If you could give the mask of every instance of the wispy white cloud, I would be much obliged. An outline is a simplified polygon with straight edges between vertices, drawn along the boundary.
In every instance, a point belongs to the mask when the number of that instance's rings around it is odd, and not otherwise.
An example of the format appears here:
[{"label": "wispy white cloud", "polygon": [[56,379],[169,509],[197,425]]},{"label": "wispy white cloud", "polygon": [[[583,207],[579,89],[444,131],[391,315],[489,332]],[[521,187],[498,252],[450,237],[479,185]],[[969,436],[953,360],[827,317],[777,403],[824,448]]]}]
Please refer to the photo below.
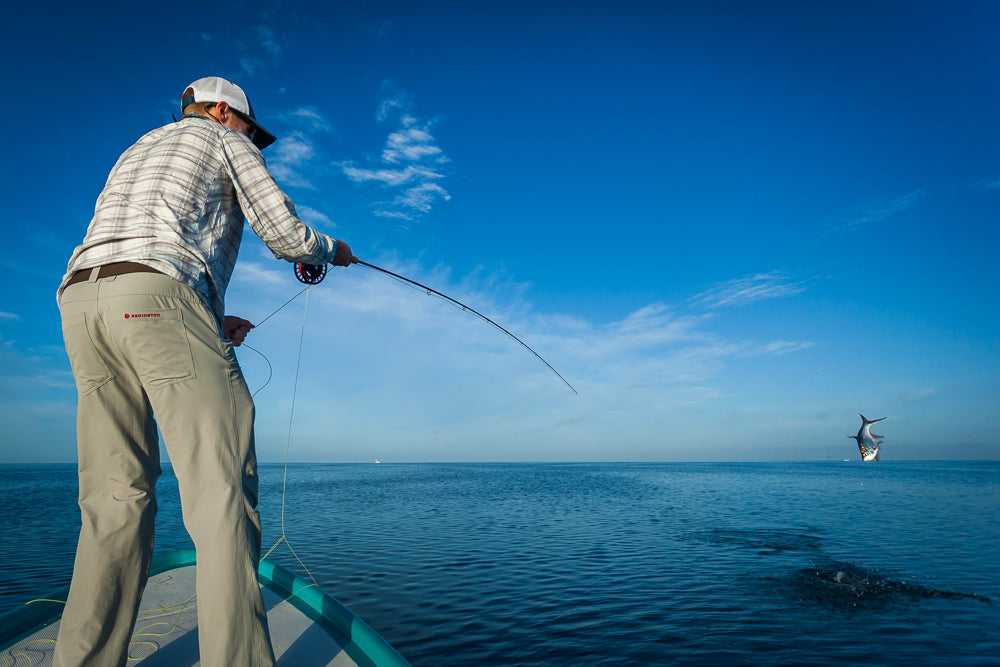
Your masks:
[{"label": "wispy white cloud", "polygon": [[292,110],[280,113],[275,116],[277,120],[286,124],[299,128],[300,131],[317,134],[327,134],[336,135],[335,130],[331,122],[321,114],[317,108],[312,106],[303,106]]},{"label": "wispy white cloud", "polygon": [[451,198],[442,187],[435,183],[424,182],[406,190],[394,200],[394,213],[403,210],[416,211],[420,213],[428,213],[438,200],[447,200]]},{"label": "wispy white cloud", "polygon": [[[607,432],[606,428],[595,436],[590,403],[628,424],[715,400],[724,393],[716,385],[727,361],[745,348],[745,344],[723,340],[707,328],[711,317],[684,315],[665,304],[651,304],[610,323],[595,323],[567,315],[539,313],[519,295],[521,286],[494,275],[475,275],[457,281],[446,268],[427,270],[412,262],[400,263],[386,257],[377,263],[449,294],[498,322],[538,352],[581,393],[577,396],[532,355],[498,331],[448,303],[402,287],[378,273],[357,268],[331,270],[327,285],[313,289],[307,306],[304,296],[253,332],[250,343],[266,353],[275,375],[267,390],[271,398],[290,397],[297,352],[288,333],[303,327],[303,310],[308,310],[305,358],[313,360],[300,377],[298,441],[328,441],[332,419],[340,457],[362,460],[379,453],[363,449],[374,439],[393,452],[385,457],[429,460],[445,440],[453,443],[447,458],[462,458],[463,442],[477,447],[504,446],[494,457],[535,458],[523,441],[525,430],[544,432],[547,440],[554,429],[574,444],[581,433],[599,441]],[[279,306],[298,286],[281,272],[282,288],[265,272],[258,275],[255,270],[241,275],[230,309],[251,318],[269,294]],[[287,405],[264,399],[259,402],[260,445],[266,458],[276,455],[267,445],[287,422]],[[268,366],[253,355],[240,356],[253,391],[269,377]],[[299,450],[296,457],[324,457],[324,453]],[[440,433],[442,421],[447,422],[447,434]],[[635,457],[628,447],[624,456]]]},{"label": "wispy white cloud", "polygon": [[305,175],[308,167],[317,153],[313,140],[301,131],[291,131],[276,141],[272,148],[273,154],[268,163],[269,171],[282,186],[310,189],[316,189],[311,180]]},{"label": "wispy white cloud", "polygon": [[936,397],[940,394],[936,388],[927,386],[918,386],[916,387],[907,387],[899,390],[894,400],[897,402],[904,404],[922,402]]},{"label": "wispy white cloud", "polygon": [[262,65],[261,61],[259,59],[248,56],[240,57],[240,67],[243,73],[249,78],[255,77],[260,72]]},{"label": "wispy white cloud", "polygon": [[406,115],[402,121],[405,127],[390,134],[382,154],[383,161],[395,164],[406,164],[424,161],[431,161],[442,162],[446,161],[442,151],[436,144],[434,138],[430,133],[428,125],[418,126],[415,118]]},{"label": "wispy white cloud", "polygon": [[442,178],[444,176],[428,168],[412,165],[399,169],[368,169],[360,168],[351,163],[341,163],[340,166],[343,174],[356,183],[370,182],[374,181],[390,187],[396,187],[420,181],[425,182],[429,180]]},{"label": "wispy white cloud", "polygon": [[396,23],[394,19],[388,19],[371,26],[366,29],[367,33],[375,38],[376,42],[380,44],[387,44],[394,37],[396,29]]},{"label": "wispy white cloud", "polygon": [[275,179],[284,187],[318,190],[315,179],[328,174],[329,169],[323,166],[329,162],[329,158],[322,148],[324,141],[336,136],[333,124],[315,107],[303,106],[276,114],[274,118],[277,124],[287,126],[289,130],[276,133],[280,136],[273,146],[268,149],[268,167]]},{"label": "wispy white cloud", "polygon": [[[284,48],[278,36],[269,28],[265,26],[258,26],[255,31],[255,39],[245,50],[249,52],[241,58],[240,63],[245,74],[250,77],[257,76],[265,66],[277,66],[282,62],[284,55]],[[257,54],[262,54],[266,57],[261,57]]]},{"label": "wispy white cloud", "polygon": [[17,341],[0,338],[0,400],[18,402],[26,400],[30,401],[31,392],[44,389],[65,389],[73,387],[73,380],[68,368],[68,362],[62,349],[50,346],[38,347],[25,347]]},{"label": "wispy white cloud", "polygon": [[[249,78],[257,77],[265,68],[279,66],[284,58],[285,53],[284,38],[267,25],[259,25],[253,29],[249,39],[237,38],[232,40],[235,44],[235,50],[239,57],[240,67],[244,75]],[[209,42],[214,40],[214,36],[207,33],[201,33],[202,39]]]},{"label": "wispy white cloud", "polygon": [[386,82],[376,115],[379,123],[393,125],[378,156],[365,165],[352,160],[337,162],[330,160],[321,148],[324,138],[337,137],[333,124],[315,107],[303,106],[275,115],[275,122],[292,127],[291,131],[279,132],[279,140],[269,150],[268,164],[271,172],[282,186],[317,191],[316,179],[326,175],[330,165],[350,181],[360,186],[373,188],[370,207],[376,216],[398,220],[402,224],[411,222],[428,213],[439,203],[451,199],[442,182],[446,179],[449,160],[433,135],[433,121],[421,121],[412,112],[412,101],[408,92],[396,90],[391,82]]},{"label": "wispy white cloud", "polygon": [[804,283],[791,280],[788,274],[779,270],[736,279],[716,284],[709,289],[694,296],[690,301],[694,304],[709,308],[741,307],[762,300],[793,296],[806,290]]},{"label": "wispy white cloud", "polygon": [[315,150],[312,144],[301,131],[294,131],[287,136],[282,138],[274,147],[274,156],[277,161],[295,165],[299,165],[312,158],[315,154]]},{"label": "wispy white cloud", "polygon": [[994,175],[996,176],[978,181],[975,185],[976,188],[982,191],[993,191],[1000,190],[1000,175]]},{"label": "wispy white cloud", "polygon": [[6,312],[0,312],[0,320],[18,320],[21,318],[17,314]]},{"label": "wispy white cloud", "polygon": [[269,57],[270,61],[276,64],[280,63],[284,56],[284,48],[279,39],[269,27],[263,26],[256,27],[257,44]]},{"label": "wispy white cloud", "polygon": [[412,112],[412,98],[407,92],[396,90],[391,80],[383,83],[384,96],[378,106],[376,117],[380,124],[392,123],[395,127],[389,134],[377,160],[367,165],[359,165],[354,161],[345,161],[336,164],[350,181],[360,184],[377,184],[387,191],[397,190],[395,196],[378,201],[374,206],[375,215],[412,222],[430,211],[439,201],[449,201],[450,195],[440,182],[446,177],[446,167],[450,161],[432,133],[433,121],[421,121]]},{"label": "wispy white cloud", "polygon": [[[325,143],[332,137],[337,137],[332,123],[315,107],[302,106],[275,115],[274,119],[279,126],[284,125],[291,129],[278,132],[279,138],[268,150],[268,168],[282,188],[296,188],[317,193],[323,189],[322,180],[334,173],[328,168],[329,154]],[[316,205],[322,206],[323,202],[310,201],[313,206],[301,203],[301,195],[295,195],[296,209],[300,218],[323,231],[329,231],[336,226],[329,216],[317,210]]]},{"label": "wispy white cloud", "polygon": [[836,221],[832,228],[828,230],[827,235],[853,229],[857,229],[877,223],[910,208],[926,196],[926,190],[921,188],[900,197],[896,198],[884,205],[855,209],[847,212]]},{"label": "wispy white cloud", "polygon": [[806,350],[812,348],[815,344],[811,342],[801,341],[792,341],[779,340],[763,345],[763,353],[771,355],[781,355]]},{"label": "wispy white cloud", "polygon": [[376,114],[376,118],[379,124],[390,121],[394,116],[399,115],[409,116],[409,111],[413,105],[412,95],[407,91],[400,90],[396,88],[395,84],[390,78],[382,82],[382,90],[383,96],[378,105]]},{"label": "wispy white cloud", "polygon": [[301,219],[312,226],[321,230],[325,229],[329,230],[335,228],[336,224],[325,214],[310,207],[303,205],[297,205],[296,211]]},{"label": "wispy white cloud", "polygon": [[[437,288],[478,310],[519,336],[569,377],[586,377],[593,391],[610,395],[637,387],[703,397],[713,394],[708,385],[721,370],[726,360],[738,356],[778,356],[811,349],[813,342],[781,340],[760,344],[740,339],[731,341],[712,330],[715,317],[712,313],[691,313],[665,303],[652,303],[611,322],[597,323],[559,313],[538,313],[523,296],[525,287],[495,275],[476,274],[457,282],[445,267],[427,271],[414,262],[401,264],[390,258],[381,262],[386,268]],[[440,348],[446,357],[452,341],[468,336],[470,364],[481,365],[493,356],[483,349],[501,349],[495,370],[499,373],[535,364],[518,346],[509,347],[503,337],[457,308],[443,307],[440,299],[419,298],[424,292],[401,289],[374,271],[332,269],[330,279],[345,287],[334,291],[317,290],[317,299],[328,300],[340,317],[349,310],[371,317],[396,320],[385,329],[390,339],[405,335],[411,348]],[[262,287],[275,285],[274,274],[255,267],[254,273],[241,276],[241,282],[252,282],[261,270]],[[393,343],[379,343],[387,334],[372,334],[371,345],[393,348]],[[402,359],[389,364],[402,369],[411,365]],[[279,277],[289,285],[289,274],[283,272]],[[259,298],[260,291],[251,287],[252,293]]]},{"label": "wispy white cloud", "polygon": [[255,286],[255,289],[271,289],[288,284],[288,273],[278,270],[286,266],[273,261],[273,257],[262,257],[260,261],[240,261],[237,266],[238,276],[233,276],[240,282],[245,282]]},{"label": "wispy white cloud", "polygon": [[559,350],[588,392],[610,403],[619,403],[627,395],[639,402],[634,406],[620,408],[629,410],[643,403],[651,414],[662,411],[669,402],[679,405],[708,400],[720,392],[709,386],[722,370],[725,360],[739,354],[745,346],[743,342],[723,340],[707,326],[711,318],[705,315],[683,315],[661,302],[641,308],[620,320],[594,326],[585,323],[581,326],[556,329],[542,338],[545,349]]}]

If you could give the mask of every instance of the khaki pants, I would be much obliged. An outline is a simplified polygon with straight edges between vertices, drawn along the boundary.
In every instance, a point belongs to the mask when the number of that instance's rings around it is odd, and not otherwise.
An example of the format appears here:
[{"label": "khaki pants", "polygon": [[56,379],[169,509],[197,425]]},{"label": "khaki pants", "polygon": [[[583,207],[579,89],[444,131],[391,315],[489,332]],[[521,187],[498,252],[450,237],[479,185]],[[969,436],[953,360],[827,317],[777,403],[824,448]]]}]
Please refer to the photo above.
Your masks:
[{"label": "khaki pants", "polygon": [[195,290],[165,275],[150,273],[131,273],[67,286],[60,299],[63,334],[79,395],[77,425],[79,468],[79,501],[82,523],[71,586],[56,645],[55,664],[65,667],[126,665],[129,641],[152,554],[156,508],[155,485],[160,472],[157,424],[178,479],[185,526],[197,549],[197,600],[201,665],[206,667],[274,665],[266,615],[256,577],[260,548],[260,523],[256,507],[258,486],[253,433],[254,406],[230,343],[223,340],[219,325],[204,299]]}]

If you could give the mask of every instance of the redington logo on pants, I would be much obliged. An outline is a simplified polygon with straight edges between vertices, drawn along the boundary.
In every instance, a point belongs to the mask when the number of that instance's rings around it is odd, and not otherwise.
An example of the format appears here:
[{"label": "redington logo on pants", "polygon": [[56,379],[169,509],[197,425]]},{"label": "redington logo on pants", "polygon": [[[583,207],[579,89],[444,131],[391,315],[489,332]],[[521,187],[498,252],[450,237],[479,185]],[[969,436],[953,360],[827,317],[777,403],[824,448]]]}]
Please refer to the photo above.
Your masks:
[{"label": "redington logo on pants", "polygon": [[141,313],[133,314],[125,313],[124,316],[125,319],[136,318],[156,318],[160,317],[160,313]]}]

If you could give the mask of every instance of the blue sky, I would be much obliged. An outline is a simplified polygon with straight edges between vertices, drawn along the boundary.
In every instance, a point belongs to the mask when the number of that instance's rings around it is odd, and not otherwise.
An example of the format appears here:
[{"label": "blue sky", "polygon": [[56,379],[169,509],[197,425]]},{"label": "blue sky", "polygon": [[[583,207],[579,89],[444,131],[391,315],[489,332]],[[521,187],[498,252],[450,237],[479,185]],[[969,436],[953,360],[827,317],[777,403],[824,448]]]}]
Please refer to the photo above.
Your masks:
[{"label": "blue sky", "polygon": [[[999,3],[981,2],[259,2],[219,4],[21,3],[6,9],[0,33],[5,75],[3,186],[5,207],[0,312],[0,462],[74,461],[75,392],[62,344],[54,292],[115,158],[145,131],[170,121],[185,85],[204,75],[222,75],[245,87],[264,126],[280,137],[264,157],[306,221],[349,244],[360,258],[411,277],[465,302],[520,336],[581,392],[578,397],[522,347],[466,313],[364,268],[339,269],[253,332],[247,342],[267,356],[238,352],[258,405],[258,452],[263,461],[309,461],[568,461],[856,459],[857,412],[883,418],[883,459],[1000,457],[997,232],[1000,193]],[[290,266],[274,260],[248,229],[228,299],[228,312],[259,322],[298,291]],[[290,414],[300,333],[304,348],[289,439]]]}]

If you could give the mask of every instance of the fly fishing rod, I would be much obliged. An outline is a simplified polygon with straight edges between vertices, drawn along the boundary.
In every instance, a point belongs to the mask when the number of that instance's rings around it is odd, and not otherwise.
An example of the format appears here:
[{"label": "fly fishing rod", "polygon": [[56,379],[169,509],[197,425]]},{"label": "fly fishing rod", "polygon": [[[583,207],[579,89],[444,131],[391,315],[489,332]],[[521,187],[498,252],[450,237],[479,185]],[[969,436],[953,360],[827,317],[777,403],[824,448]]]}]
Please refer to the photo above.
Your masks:
[{"label": "fly fishing rod", "polygon": [[[499,330],[525,348],[562,380],[576,395],[580,394],[559,372],[540,355],[523,341],[501,325],[469,306],[445,294],[423,284],[390,271],[353,257],[351,262],[382,273],[411,286],[421,289],[429,296],[436,296],[448,302],[464,311],[472,314]],[[299,281],[308,285],[315,285],[322,281],[327,274],[328,266],[297,263],[295,267],[295,275]]]}]

